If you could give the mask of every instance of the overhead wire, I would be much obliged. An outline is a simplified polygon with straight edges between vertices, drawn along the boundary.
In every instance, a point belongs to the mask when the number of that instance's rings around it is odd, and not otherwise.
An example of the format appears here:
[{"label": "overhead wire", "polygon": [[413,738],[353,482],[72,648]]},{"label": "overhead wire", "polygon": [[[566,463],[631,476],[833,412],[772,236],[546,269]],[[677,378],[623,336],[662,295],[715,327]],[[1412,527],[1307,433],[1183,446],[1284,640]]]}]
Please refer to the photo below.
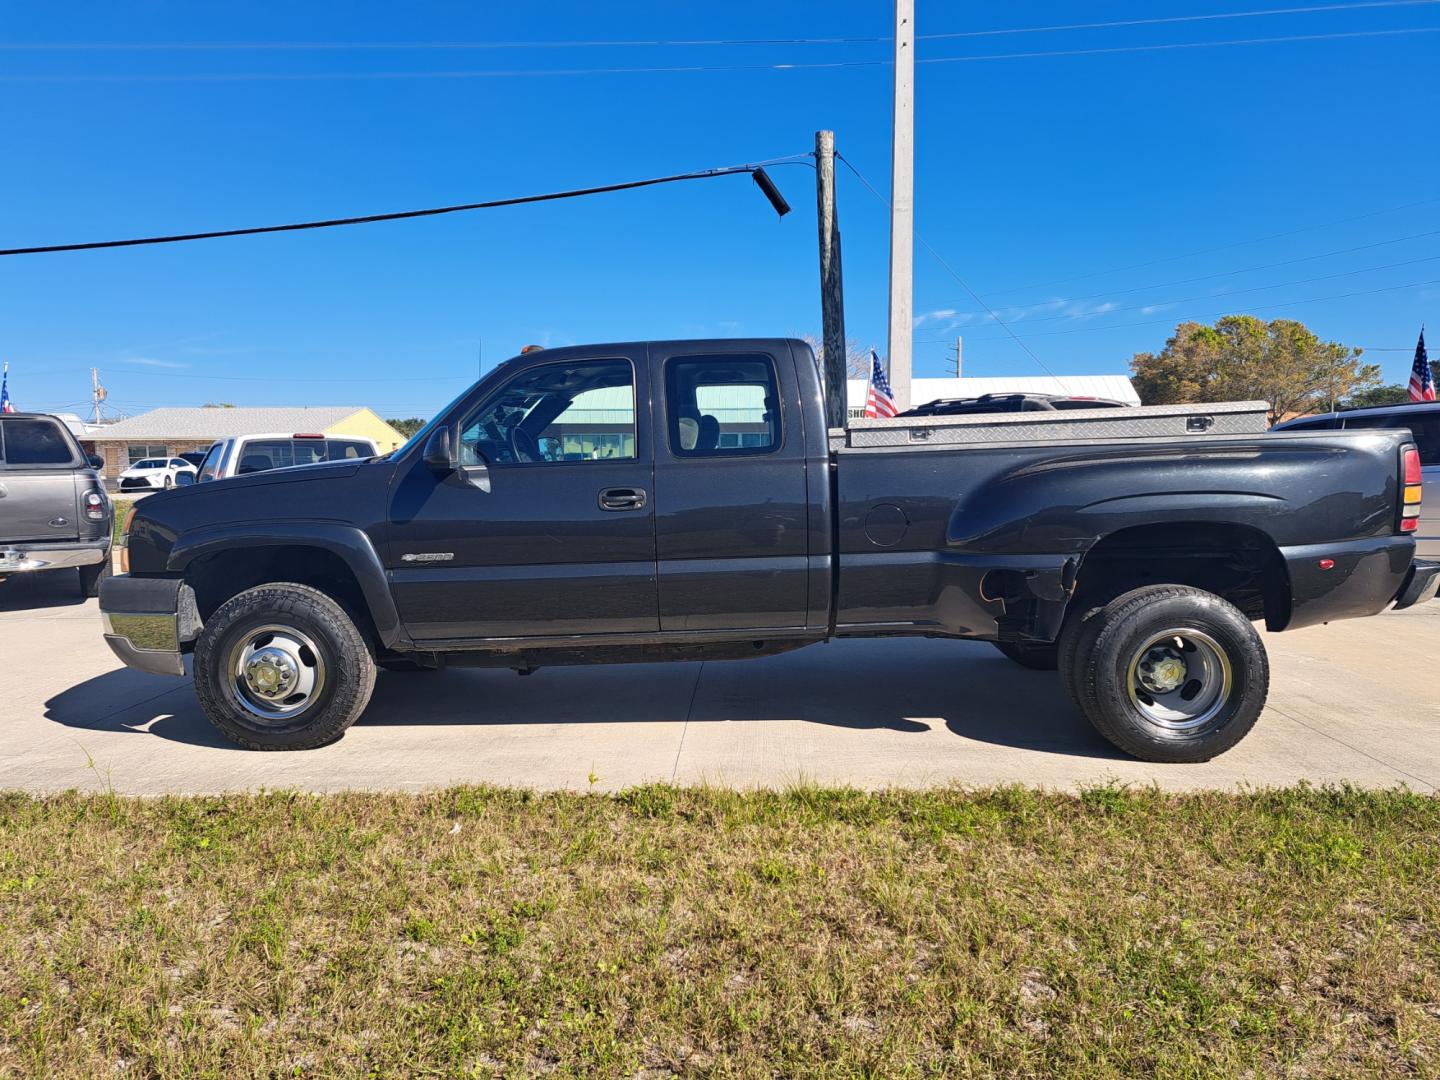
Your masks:
[{"label": "overhead wire", "polygon": [[[1294,306],[1345,299],[1440,285],[1440,278],[1391,286],[1254,306],[1251,311],[1265,311]],[[1028,336],[1059,336],[1077,333],[1089,333],[1128,328],[1158,325],[1172,325],[1178,320],[1173,316],[1165,319],[1072,328],[1067,330],[1049,331],[1040,331]],[[1178,321],[1193,321],[1222,317],[1236,313],[1232,308],[1203,314],[1192,314],[1181,317]],[[983,337],[967,339],[973,341],[1005,341],[1001,336]]]},{"label": "overhead wire", "polygon": [[[1221,300],[1234,296],[1353,276],[1440,260],[1440,254],[1311,277],[1198,296],[1158,299],[1151,303],[1126,307],[1113,307],[1087,312],[1071,312],[1024,319],[1026,323],[1050,322],[1064,319],[1095,318],[1128,311],[1150,311],[1158,308],[1210,299]],[[1040,308],[1079,302],[1080,298],[1067,298],[1030,306]],[[934,343],[951,340],[947,338],[917,338],[917,343]],[[978,324],[966,322],[967,327]],[[972,316],[977,313],[964,313]]]},{"label": "overhead wire", "polygon": [[[506,69],[437,71],[353,72],[275,72],[104,74],[58,75],[0,74],[0,83],[286,82],[501,79],[512,78],[569,77],[615,74],[668,74],[714,72],[816,70],[891,66],[890,59],[740,64],[710,64],[542,69]],[[1313,42],[1440,33],[1440,27],[1414,27],[1389,29],[1124,46],[915,58],[918,65],[946,64],[1152,52],[1287,43]]]},{"label": "overhead wire", "polygon": [[[663,47],[746,47],[875,44],[888,44],[892,39],[885,36],[824,36],[814,37],[722,38],[682,38],[532,41],[379,41],[193,42],[0,42],[0,51],[368,51],[439,50],[510,50]],[[1370,9],[1417,7],[1438,4],[1440,0],[1361,0],[1355,2],[1079,23],[993,28],[916,35],[916,40],[949,40],[1040,33],[1063,32],[1325,13]]]},{"label": "overhead wire", "polygon": [[[923,236],[918,230],[914,230],[914,237],[964,290],[978,304],[988,312],[994,322],[1005,330],[1009,337],[1048,375],[1063,387],[1063,383],[1058,376],[1002,318],[989,307],[985,302]],[[891,203],[858,169],[848,158],[837,152],[836,156],[875,198],[890,209]],[[913,334],[913,329],[907,327],[906,332]]]},{"label": "overhead wire", "polygon": [[209,239],[257,235],[429,217],[471,211],[567,199],[653,186],[668,183],[748,173],[753,176],[766,165],[797,162],[808,155],[798,154],[763,162],[715,168],[640,180],[556,192],[440,207],[284,224],[115,240],[59,244],[0,249],[0,256],[16,256],[175,243]]}]

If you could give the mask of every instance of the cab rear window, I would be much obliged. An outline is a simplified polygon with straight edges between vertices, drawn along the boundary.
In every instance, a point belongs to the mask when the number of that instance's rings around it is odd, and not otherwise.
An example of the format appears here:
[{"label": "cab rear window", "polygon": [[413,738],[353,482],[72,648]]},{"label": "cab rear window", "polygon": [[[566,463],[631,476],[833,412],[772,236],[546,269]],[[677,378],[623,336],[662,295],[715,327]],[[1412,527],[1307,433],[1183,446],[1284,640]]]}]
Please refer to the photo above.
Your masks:
[{"label": "cab rear window", "polygon": [[57,424],[52,421],[41,419],[6,419],[0,426],[0,463],[14,466],[29,465],[71,465],[74,461],[73,449]]}]

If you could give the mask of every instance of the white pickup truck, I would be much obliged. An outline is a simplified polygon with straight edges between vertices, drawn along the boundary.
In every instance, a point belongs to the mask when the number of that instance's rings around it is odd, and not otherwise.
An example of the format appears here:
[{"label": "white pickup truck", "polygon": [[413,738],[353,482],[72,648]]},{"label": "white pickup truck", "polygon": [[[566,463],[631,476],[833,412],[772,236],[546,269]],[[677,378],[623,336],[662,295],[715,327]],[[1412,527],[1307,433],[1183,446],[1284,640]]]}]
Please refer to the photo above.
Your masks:
[{"label": "white pickup truck", "polygon": [[212,444],[200,466],[196,482],[204,482],[236,476],[328,461],[357,460],[378,456],[378,446],[371,440],[363,437],[314,433],[271,433],[227,437]]}]

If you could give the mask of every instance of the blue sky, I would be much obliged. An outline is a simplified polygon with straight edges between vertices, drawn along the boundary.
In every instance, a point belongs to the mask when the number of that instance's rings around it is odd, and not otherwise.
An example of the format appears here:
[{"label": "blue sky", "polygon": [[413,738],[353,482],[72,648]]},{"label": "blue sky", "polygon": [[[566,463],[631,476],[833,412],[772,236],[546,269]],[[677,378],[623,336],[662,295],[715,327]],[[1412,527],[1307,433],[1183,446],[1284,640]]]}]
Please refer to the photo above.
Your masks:
[{"label": "blue sky", "polygon": [[[886,37],[888,3],[473,3],[218,5],[113,2],[0,6],[0,248],[202,230],[482,200],[805,153],[817,128],[835,128],[839,147],[878,188],[888,189],[890,74],[886,43],[398,48],[24,48],[134,44],[483,43]],[[1327,338],[1369,347],[1390,381],[1403,381],[1419,323],[1440,324],[1440,33],[1387,33],[1440,27],[1440,4],[1412,3],[1135,26],[973,36],[976,31],[1268,10],[1265,1],[918,3],[916,229],[1054,372],[1122,372],[1134,351],[1159,348],[1177,319],[1235,312],[1301,318]],[[779,221],[744,176],[566,202],[328,231],[123,250],[0,259],[0,346],[20,408],[78,408],[86,402],[92,363],[124,412],[169,404],[368,404],[387,415],[425,414],[519,346],[655,337],[818,333],[813,171],[793,164],[771,170],[796,212]],[[952,336],[963,332],[968,375],[1042,373],[922,247],[916,251],[915,374],[944,375]],[[864,345],[885,340],[887,221],[884,205],[844,172],[839,187],[849,333]],[[1142,46],[1325,35],[1324,39],[1135,52]],[[1085,55],[967,59],[1060,51]],[[594,72],[670,66],[708,70]]]}]

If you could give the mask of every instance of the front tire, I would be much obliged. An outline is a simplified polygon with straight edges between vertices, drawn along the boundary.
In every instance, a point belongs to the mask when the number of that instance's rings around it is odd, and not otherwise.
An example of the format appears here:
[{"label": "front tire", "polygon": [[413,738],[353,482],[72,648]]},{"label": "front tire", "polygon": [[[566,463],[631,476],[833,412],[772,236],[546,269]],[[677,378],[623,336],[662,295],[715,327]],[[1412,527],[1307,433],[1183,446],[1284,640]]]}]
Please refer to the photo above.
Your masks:
[{"label": "front tire", "polygon": [[1009,659],[1022,666],[1033,670],[1052,671],[1057,670],[1059,646],[1055,643],[1011,642],[994,641],[993,646]]},{"label": "front tire", "polygon": [[252,588],[228,600],[206,622],[195,648],[193,671],[197,696],[204,712],[218,730],[236,744],[255,750],[294,750],[315,748],[337,739],[357,720],[370,700],[375,680],[375,664],[363,637],[346,611],[330,597],[308,585],[277,583]]},{"label": "front tire", "polygon": [[1191,763],[1207,761],[1231,748],[1251,730],[1266,702],[1269,678],[1268,660],[1260,637],[1244,614],[1219,596],[1192,587],[1165,585],[1140,588],[1115,599],[1079,628],[1069,671],[1071,694],[1098,732],[1114,745],[1141,760],[1163,763]]}]

